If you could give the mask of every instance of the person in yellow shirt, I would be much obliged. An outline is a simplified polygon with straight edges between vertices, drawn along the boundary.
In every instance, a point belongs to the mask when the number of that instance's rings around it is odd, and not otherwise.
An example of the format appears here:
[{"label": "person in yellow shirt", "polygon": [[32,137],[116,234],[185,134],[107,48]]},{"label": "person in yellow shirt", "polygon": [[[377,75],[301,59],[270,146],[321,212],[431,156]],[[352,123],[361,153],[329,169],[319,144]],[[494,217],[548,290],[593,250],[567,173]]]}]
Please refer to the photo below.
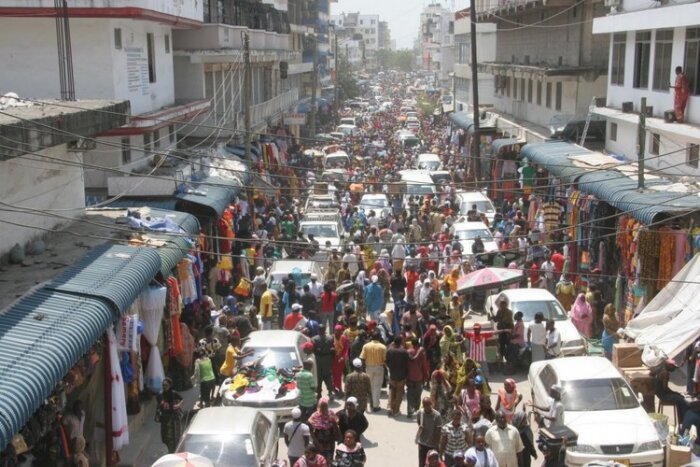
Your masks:
[{"label": "person in yellow shirt", "polygon": [[384,375],[384,366],[386,359],[386,354],[387,350],[385,345],[381,342],[381,334],[376,330],[372,335],[372,340],[363,346],[360,356],[360,358],[365,364],[367,373],[370,377],[371,389],[371,404],[373,413],[380,410],[380,399],[381,391]]},{"label": "person in yellow shirt", "polygon": [[259,312],[262,322],[262,326],[263,330],[268,330],[272,329],[273,310],[273,306],[276,300],[276,297],[273,291],[267,289],[267,284],[261,284],[260,289],[261,287],[262,292],[260,300]]},{"label": "person in yellow shirt", "polygon": [[234,376],[240,359],[252,354],[255,350],[251,349],[243,352],[240,348],[241,342],[240,337],[236,334],[232,334],[229,339],[229,344],[226,351],[225,360],[219,370],[219,372],[222,378],[228,378]]}]

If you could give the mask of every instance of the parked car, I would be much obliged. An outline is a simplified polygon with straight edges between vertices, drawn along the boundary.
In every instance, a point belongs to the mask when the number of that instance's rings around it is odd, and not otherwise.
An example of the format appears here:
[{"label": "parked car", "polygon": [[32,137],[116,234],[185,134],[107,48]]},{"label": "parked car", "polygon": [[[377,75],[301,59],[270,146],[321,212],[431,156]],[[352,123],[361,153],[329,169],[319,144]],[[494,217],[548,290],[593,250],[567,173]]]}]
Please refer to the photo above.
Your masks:
[{"label": "parked car", "polygon": [[549,390],[553,384],[558,384],[563,388],[562,401],[564,408],[564,424],[579,435],[577,444],[568,448],[566,454],[566,465],[578,467],[592,461],[616,461],[626,465],[639,466],[663,466],[664,452],[657,430],[640,404],[638,397],[610,361],[602,357],[587,356],[540,361],[532,364],[529,370],[528,379],[534,404],[540,406],[549,406]]},{"label": "parked car", "polygon": [[491,256],[488,254],[495,254],[499,249],[491,232],[483,222],[459,222],[452,225],[452,231],[456,238],[462,246],[462,254],[466,257],[473,257],[472,246],[477,237],[480,237],[484,245],[484,255]]},{"label": "parked car", "polygon": [[[257,361],[265,368],[290,371],[302,366],[303,361],[308,360],[313,362],[313,373],[316,378],[315,359],[313,355],[306,356],[302,349],[303,344],[309,342],[309,338],[297,331],[277,330],[266,330],[252,332],[241,350],[244,352],[252,350],[251,354],[241,359],[240,365],[245,366]],[[247,391],[240,395],[236,396],[236,392],[229,390],[226,381],[222,384],[222,401],[225,406],[240,406],[272,411],[276,414],[278,423],[282,423],[291,420],[291,412],[294,407],[298,406],[300,394],[298,388],[288,389],[283,396],[279,396],[279,389],[272,386],[263,386],[257,391]]]},{"label": "parked car", "polygon": [[557,299],[547,290],[539,288],[519,288],[515,289],[506,289],[498,294],[489,296],[486,301],[485,307],[494,316],[498,308],[498,302],[502,299],[506,300],[510,309],[515,313],[519,311],[523,313],[523,319],[526,329],[534,320],[535,313],[542,312],[545,319],[553,319],[562,339],[562,356],[568,356],[587,355],[587,345],[585,340],[580,334]]},{"label": "parked car", "polygon": [[299,229],[306,236],[313,235],[315,240],[318,241],[321,250],[330,250],[333,248],[340,249],[343,243],[345,233],[338,209],[329,209],[327,210],[311,210],[306,213],[299,223]]},{"label": "parked car", "polygon": [[376,193],[368,193],[363,195],[358,205],[358,207],[363,209],[366,214],[371,210],[374,210],[377,215],[381,217],[386,217],[391,211],[391,206],[386,194]]},{"label": "parked car", "polygon": [[418,155],[415,164],[415,168],[419,170],[436,171],[442,169],[442,162],[440,158],[437,154],[425,153]]},{"label": "parked car", "polygon": [[286,278],[291,274],[299,276],[296,285],[297,288],[300,292],[304,286],[310,282],[312,274],[316,275],[319,283],[323,284],[323,274],[322,269],[318,262],[309,260],[295,260],[281,259],[273,262],[271,267],[267,275],[267,285],[268,289],[277,291],[281,299],[282,287],[282,280]]},{"label": "parked car", "polygon": [[196,454],[211,460],[214,465],[221,466],[254,467],[268,467],[277,459],[278,449],[278,420],[273,412],[244,407],[212,407],[200,409],[195,415],[181,438],[176,451]]},{"label": "parked car", "polygon": [[473,205],[476,205],[478,211],[485,214],[489,222],[493,222],[495,215],[495,208],[491,200],[483,193],[479,191],[475,191],[467,192],[463,191],[461,192],[457,192],[455,198],[455,207],[458,211],[460,216],[466,216],[469,210],[471,210]]}]

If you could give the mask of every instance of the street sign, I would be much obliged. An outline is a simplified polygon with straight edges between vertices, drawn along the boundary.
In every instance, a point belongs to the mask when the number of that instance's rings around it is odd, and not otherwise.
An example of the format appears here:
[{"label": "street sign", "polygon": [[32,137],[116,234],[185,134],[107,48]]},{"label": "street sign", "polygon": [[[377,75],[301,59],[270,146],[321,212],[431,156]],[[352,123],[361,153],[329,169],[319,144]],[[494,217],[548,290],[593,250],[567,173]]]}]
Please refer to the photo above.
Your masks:
[{"label": "street sign", "polygon": [[284,124],[289,125],[306,125],[306,114],[302,113],[284,113],[283,118]]}]

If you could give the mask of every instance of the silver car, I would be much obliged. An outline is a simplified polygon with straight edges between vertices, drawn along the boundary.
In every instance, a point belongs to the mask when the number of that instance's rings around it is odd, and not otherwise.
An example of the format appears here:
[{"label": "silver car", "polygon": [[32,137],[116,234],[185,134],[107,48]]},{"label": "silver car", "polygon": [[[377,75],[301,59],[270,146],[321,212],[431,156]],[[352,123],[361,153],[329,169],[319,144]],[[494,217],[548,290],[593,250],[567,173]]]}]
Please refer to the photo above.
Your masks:
[{"label": "silver car", "polygon": [[193,418],[182,437],[176,450],[178,452],[187,452],[199,455],[211,460],[214,465],[221,466],[252,467],[268,467],[277,459],[278,443],[277,417],[274,413],[243,407],[212,407],[201,409]]}]

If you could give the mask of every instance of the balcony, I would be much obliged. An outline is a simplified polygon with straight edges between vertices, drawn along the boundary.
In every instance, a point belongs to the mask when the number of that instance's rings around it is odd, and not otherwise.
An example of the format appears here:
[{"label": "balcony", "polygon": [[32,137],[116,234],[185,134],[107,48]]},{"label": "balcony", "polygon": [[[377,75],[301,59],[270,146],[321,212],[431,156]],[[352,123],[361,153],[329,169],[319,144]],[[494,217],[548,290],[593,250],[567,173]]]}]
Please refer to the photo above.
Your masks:
[{"label": "balcony", "polygon": [[272,6],[267,4],[261,3],[255,0],[219,0],[216,2],[205,1],[203,15],[205,23],[218,23],[233,26],[240,26],[255,30],[264,30],[281,34],[288,34],[290,30],[287,12],[279,11]]},{"label": "balcony", "polygon": [[197,30],[179,30],[173,32],[173,48],[177,51],[212,50],[222,50],[233,49],[239,51],[243,50],[243,32],[248,33],[251,50],[274,51],[287,51],[291,50],[289,35],[262,30],[252,30],[245,26],[234,26],[220,23],[218,24],[205,24]]},{"label": "balcony", "polygon": [[251,125],[254,127],[258,125],[264,124],[270,119],[274,119],[297,104],[299,97],[299,90],[296,88],[276,96],[269,100],[253,106],[251,108]]},{"label": "balcony", "polygon": [[502,17],[507,17],[513,15],[553,8],[558,8],[572,6],[576,3],[576,0],[476,0],[477,21],[483,21],[494,15]]}]

